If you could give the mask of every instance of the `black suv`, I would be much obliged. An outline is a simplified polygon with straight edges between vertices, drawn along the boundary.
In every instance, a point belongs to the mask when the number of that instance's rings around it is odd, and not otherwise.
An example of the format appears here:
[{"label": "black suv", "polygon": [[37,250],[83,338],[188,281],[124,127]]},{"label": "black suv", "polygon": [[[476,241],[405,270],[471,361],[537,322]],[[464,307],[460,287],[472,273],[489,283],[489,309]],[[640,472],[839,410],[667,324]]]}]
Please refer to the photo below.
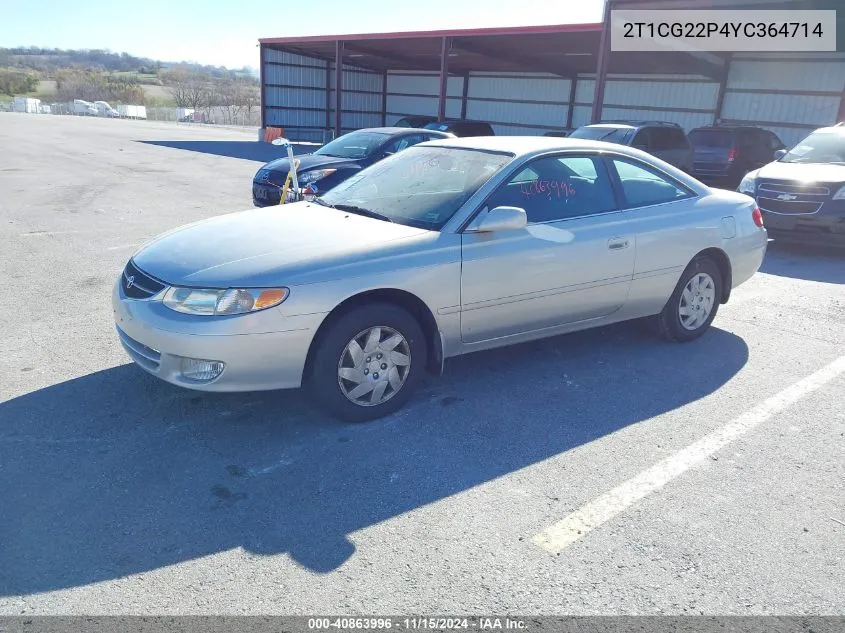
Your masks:
[{"label": "black suv", "polygon": [[446,120],[441,122],[434,122],[425,126],[425,129],[438,130],[438,131],[450,133],[458,137],[493,136],[494,132],[490,124],[486,122],[466,120]]},{"label": "black suv", "polygon": [[437,117],[425,115],[408,115],[402,117],[393,124],[393,127],[423,128],[431,123],[435,123],[437,121]]},{"label": "black suv", "polygon": [[762,128],[750,126],[708,126],[694,129],[688,134],[694,149],[693,175],[700,180],[735,188],[745,174],[774,160],[776,151],[784,149],[784,145],[774,132]]},{"label": "black suv", "polygon": [[835,126],[816,130],[789,151],[779,150],[777,160],[749,173],[742,178],[737,190],[755,198],[763,214],[766,227],[775,241],[800,242],[816,246],[845,246],[845,124],[841,123]]},{"label": "black suv", "polygon": [[582,126],[572,132],[568,137],[592,140],[596,140],[630,146],[645,151],[686,172],[691,174],[693,158],[692,147],[682,128],[676,123],[656,121],[608,121],[600,123]]}]

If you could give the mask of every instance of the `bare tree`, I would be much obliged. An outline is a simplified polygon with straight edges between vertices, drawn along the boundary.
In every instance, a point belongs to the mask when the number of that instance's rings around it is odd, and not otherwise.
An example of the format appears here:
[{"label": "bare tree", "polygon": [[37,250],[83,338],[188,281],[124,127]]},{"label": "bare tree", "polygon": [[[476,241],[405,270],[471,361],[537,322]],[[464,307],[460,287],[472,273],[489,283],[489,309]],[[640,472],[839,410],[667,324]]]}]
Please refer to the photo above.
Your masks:
[{"label": "bare tree", "polygon": [[229,123],[234,123],[236,118],[243,110],[245,106],[245,87],[242,81],[229,79],[221,84],[219,94],[220,100],[220,104]]},{"label": "bare tree", "polygon": [[165,74],[163,78],[165,84],[170,88],[177,106],[189,108],[198,111],[206,105],[209,82],[208,78],[204,75],[182,69],[176,69]]}]

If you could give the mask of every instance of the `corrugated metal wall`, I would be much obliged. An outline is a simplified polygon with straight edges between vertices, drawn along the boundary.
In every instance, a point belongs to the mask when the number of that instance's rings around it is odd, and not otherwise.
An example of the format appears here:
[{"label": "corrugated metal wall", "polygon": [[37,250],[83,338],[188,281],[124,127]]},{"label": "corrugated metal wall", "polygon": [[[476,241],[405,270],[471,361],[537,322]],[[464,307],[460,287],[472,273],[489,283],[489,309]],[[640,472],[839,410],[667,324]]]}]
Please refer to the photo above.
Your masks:
[{"label": "corrugated metal wall", "polygon": [[789,146],[795,144],[815,128],[835,123],[845,89],[845,55],[833,53],[815,54],[810,53],[778,54],[755,53],[735,56],[730,67],[721,118],[725,121],[758,125],[771,129]]},{"label": "corrugated metal wall", "polygon": [[283,127],[292,132],[295,138],[302,140],[322,140],[323,136],[322,130],[326,127],[326,65],[324,61],[276,50],[264,49],[263,71],[264,89],[264,113],[266,125]]},{"label": "corrugated metal wall", "polygon": [[[719,83],[706,77],[677,75],[608,75],[602,112],[602,120],[657,120],[677,123],[687,131],[695,127],[713,123],[717,104]],[[595,77],[578,78],[573,121],[575,127],[590,123],[595,89]]]},{"label": "corrugated metal wall", "polygon": [[[728,122],[755,124],[775,131],[787,145],[794,144],[815,128],[836,122],[845,89],[845,53],[815,53],[771,54],[735,54],[730,66],[720,118]],[[466,118],[491,121],[497,134],[538,134],[565,127],[569,108],[570,80],[542,73],[471,73],[466,81]],[[266,124],[282,126],[304,139],[323,140],[334,125],[334,72],[332,63],[266,48],[264,63]],[[697,126],[712,124],[716,118],[719,83],[709,78],[674,75],[608,75],[602,116],[604,120],[646,119],[673,121],[688,131]],[[342,121],[343,131],[381,125],[383,117],[389,125],[405,114],[437,115],[439,78],[436,72],[389,72],[386,77],[386,109],[382,113],[384,74],[344,65]],[[577,78],[572,120],[573,128],[589,123],[595,89],[595,77],[586,75]],[[465,77],[449,77],[446,117],[461,118]]]},{"label": "corrugated metal wall", "polygon": [[[388,72],[387,83],[386,119],[388,126],[404,115],[425,115],[436,116],[438,112],[439,74],[430,72],[406,72]],[[461,110],[461,101],[464,79],[460,77],[449,77],[447,87],[446,118],[460,118]]]},{"label": "corrugated metal wall", "polygon": [[[383,123],[381,114],[382,102],[383,74],[350,66],[344,65],[342,80],[341,126],[342,133],[366,127],[378,127]],[[334,80],[335,64],[329,63],[330,79],[329,103],[330,107],[330,127],[334,127],[335,117],[335,99]]]},{"label": "corrugated metal wall", "polygon": [[548,131],[559,130],[566,126],[569,104],[570,80],[544,73],[511,73],[507,74],[485,73],[472,73],[469,77],[467,97],[467,118],[487,121],[492,124],[496,134],[509,135],[541,134]]},{"label": "corrugated metal wall", "polygon": [[[448,81],[446,112],[447,118],[461,118],[463,82],[468,80],[467,93],[466,118],[492,122],[496,134],[537,134],[564,127],[567,119],[569,88],[569,80],[540,73],[499,74],[495,73],[471,73],[468,78],[451,76]],[[436,116],[438,106],[439,74],[429,72],[389,72],[387,84],[387,119],[388,125],[404,115],[417,114]]]},{"label": "corrugated metal wall", "polygon": [[[333,129],[335,121],[334,64],[308,57],[277,50],[264,49],[264,107],[266,125],[284,127],[291,139],[324,141],[327,137],[327,129]],[[344,64],[341,124],[344,132],[365,127],[373,127],[381,125],[383,74]]]}]

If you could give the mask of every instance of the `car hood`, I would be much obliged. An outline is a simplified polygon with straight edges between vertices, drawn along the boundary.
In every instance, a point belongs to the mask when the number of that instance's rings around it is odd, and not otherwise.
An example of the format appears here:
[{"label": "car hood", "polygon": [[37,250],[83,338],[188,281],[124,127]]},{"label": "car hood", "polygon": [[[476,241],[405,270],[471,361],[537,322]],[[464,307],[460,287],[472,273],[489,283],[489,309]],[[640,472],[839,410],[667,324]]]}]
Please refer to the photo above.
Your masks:
[{"label": "car hood", "polygon": [[[316,154],[306,154],[295,157],[300,160],[298,170],[299,172],[316,169],[336,167],[346,165],[356,164],[356,161],[350,159]],[[290,162],[286,157],[274,160],[263,166],[260,170],[269,170],[274,173],[286,175],[290,169]]]},{"label": "car hood", "polygon": [[776,161],[768,164],[758,170],[756,178],[787,180],[793,180],[805,182],[845,183],[845,165],[824,164],[816,163],[785,163]]},{"label": "car hood", "polygon": [[349,268],[403,252],[413,252],[425,242],[435,242],[440,233],[344,212],[306,202],[301,202],[220,216],[176,229],[157,238],[142,248],[132,259],[139,268],[171,285],[218,288],[233,287],[268,287],[328,280],[352,273]]}]

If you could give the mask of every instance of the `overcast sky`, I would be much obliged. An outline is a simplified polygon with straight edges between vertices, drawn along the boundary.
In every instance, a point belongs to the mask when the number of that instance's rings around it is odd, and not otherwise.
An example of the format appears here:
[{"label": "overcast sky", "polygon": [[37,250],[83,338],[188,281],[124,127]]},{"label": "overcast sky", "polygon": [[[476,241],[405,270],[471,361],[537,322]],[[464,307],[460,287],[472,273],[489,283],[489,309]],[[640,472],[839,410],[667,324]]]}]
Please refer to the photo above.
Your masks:
[{"label": "overcast sky", "polygon": [[0,47],[31,46],[66,48],[99,48],[167,61],[188,61],[232,67],[258,66],[257,39],[262,37],[335,34],[594,22],[601,22],[603,0],[415,0],[337,0],[236,2],[232,0],[145,0],[138,2],[124,2],[112,0],[4,0],[0,22]]}]

